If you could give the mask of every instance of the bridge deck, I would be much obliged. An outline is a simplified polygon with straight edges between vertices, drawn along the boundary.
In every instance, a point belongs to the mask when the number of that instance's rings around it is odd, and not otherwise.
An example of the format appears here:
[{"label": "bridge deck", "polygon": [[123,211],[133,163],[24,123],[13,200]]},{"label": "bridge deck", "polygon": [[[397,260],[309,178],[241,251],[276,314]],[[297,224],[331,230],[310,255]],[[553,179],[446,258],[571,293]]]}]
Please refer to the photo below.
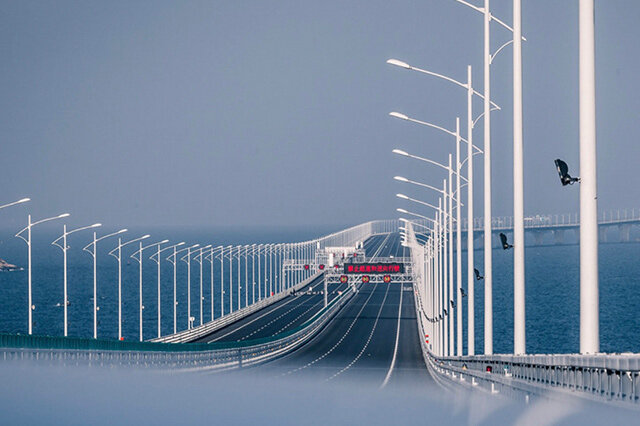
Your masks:
[{"label": "bridge deck", "polygon": [[[322,293],[323,287],[322,277],[319,277],[300,291],[294,296],[288,297],[266,308],[252,314],[230,325],[195,341],[197,342],[242,341],[270,337],[292,329],[302,324],[309,319],[323,307],[324,297]],[[377,253],[386,236],[374,236],[363,243],[366,253]],[[337,296],[338,292],[346,289],[347,284],[328,284],[329,300]]]},{"label": "bridge deck", "polygon": [[[284,377],[302,376],[320,380],[352,383],[356,382],[376,386],[386,384],[389,388],[415,386],[425,388],[425,384],[434,384],[426,368],[420,346],[411,283],[392,282],[388,284],[381,283],[361,285],[359,291],[325,328],[311,341],[298,350],[263,367],[268,371]],[[379,257],[404,256],[405,249],[400,244],[399,234],[373,236],[366,242],[367,248],[377,246]],[[396,351],[396,337],[398,342]]]}]

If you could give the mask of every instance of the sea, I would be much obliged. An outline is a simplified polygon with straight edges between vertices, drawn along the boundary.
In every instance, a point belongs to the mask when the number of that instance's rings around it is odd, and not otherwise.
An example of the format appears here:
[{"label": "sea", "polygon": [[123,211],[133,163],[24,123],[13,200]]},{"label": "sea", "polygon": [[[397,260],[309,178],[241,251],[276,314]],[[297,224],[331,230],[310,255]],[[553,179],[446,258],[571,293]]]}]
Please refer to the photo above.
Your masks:
[{"label": "sea", "polygon": [[[526,353],[577,353],[579,348],[579,247],[575,242],[562,245],[527,246],[525,251],[526,291]],[[640,352],[640,242],[611,243],[600,243],[599,252],[600,345],[602,353]],[[48,227],[41,231],[33,229],[33,334],[39,335],[62,336],[63,330],[63,253],[50,243],[60,235]],[[184,228],[172,227],[131,229],[121,237],[125,241],[149,233],[144,245],[168,238],[173,243],[184,241],[189,244],[238,245],[305,241],[341,229],[334,226],[299,228]],[[92,240],[92,229],[68,236],[68,336],[89,338],[93,336],[93,257],[81,249]],[[0,258],[25,269],[0,273],[0,333],[28,334],[27,264],[27,245],[8,230],[3,230],[0,241]],[[513,352],[513,250],[493,249],[494,353],[509,353]],[[98,338],[118,339],[118,275],[116,259],[107,254],[117,245],[117,236],[98,242],[97,270]],[[125,340],[139,340],[139,263],[130,257],[139,245],[133,243],[122,250],[122,333]],[[224,310],[229,313],[229,260],[222,266],[217,259],[213,267],[214,285],[211,290],[211,264],[206,260],[203,265],[202,318],[204,322],[211,321],[211,299],[213,295],[213,319],[222,315],[220,275],[225,274]],[[157,264],[148,258],[156,249],[147,249],[143,258],[143,336],[145,340],[158,336]],[[172,334],[174,327],[173,298],[173,265],[166,259],[165,251],[161,265],[161,333]],[[187,305],[187,263],[179,261],[176,269],[177,285],[176,327],[179,331],[187,328],[189,321]],[[484,288],[481,280],[475,283],[475,353],[483,353]],[[200,264],[191,260],[191,313],[195,325],[200,324]],[[268,284],[259,290],[251,285],[245,286],[245,263],[240,270],[241,289],[240,306],[273,290]],[[474,254],[476,265],[483,266],[483,250],[477,249]],[[233,286],[237,286],[237,264],[234,260]],[[252,258],[249,258],[247,279],[251,283]],[[466,328],[466,297],[463,301],[463,320]],[[99,228],[98,236],[117,230]],[[234,310],[237,309],[237,287],[234,287]],[[466,267],[463,267],[463,285],[466,289]],[[461,259],[466,266],[466,251]],[[466,331],[463,337],[466,352]]]}]

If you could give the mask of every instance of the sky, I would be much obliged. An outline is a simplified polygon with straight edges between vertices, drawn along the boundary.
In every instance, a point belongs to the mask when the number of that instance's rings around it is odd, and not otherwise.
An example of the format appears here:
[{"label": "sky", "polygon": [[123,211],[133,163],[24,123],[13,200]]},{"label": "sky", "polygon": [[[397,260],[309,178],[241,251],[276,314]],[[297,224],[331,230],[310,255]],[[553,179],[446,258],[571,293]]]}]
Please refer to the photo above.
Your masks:
[{"label": "sky", "polygon": [[[466,95],[464,90],[434,78],[385,64],[390,57],[464,81],[468,64],[473,65],[475,89],[482,91],[482,15],[452,0],[404,1],[155,1],[37,1],[29,2],[3,1],[0,17],[0,159],[3,187],[0,204],[29,195],[31,204],[2,211],[2,221],[8,226],[25,223],[25,213],[43,217],[69,211],[74,225],[99,221],[110,226],[275,227],[338,226],[397,216],[396,207],[419,210],[394,196],[399,192],[430,202],[437,202],[437,194],[392,180],[396,174],[439,186],[446,174],[440,169],[408,159],[393,157],[394,147],[444,163],[454,147],[452,137],[387,116],[391,110],[453,129],[456,115],[466,121]],[[523,9],[525,189],[525,214],[578,212],[579,186],[561,187],[552,161],[557,157],[568,161],[572,175],[579,175],[578,70],[578,1],[524,0]],[[637,77],[640,3],[632,0],[596,1],[598,182],[600,210],[637,207],[640,194],[636,169],[640,156],[637,139],[640,83]],[[492,98],[503,110],[492,114],[493,215],[512,215],[512,52],[508,46],[496,58],[492,66]],[[482,215],[482,157],[475,157],[476,213]],[[511,0],[492,0],[493,14],[510,24],[512,17]],[[500,26],[492,25],[492,51],[509,39],[510,33]],[[482,147],[482,121],[474,130],[474,141]],[[473,109],[480,113],[483,104],[477,99]]]}]

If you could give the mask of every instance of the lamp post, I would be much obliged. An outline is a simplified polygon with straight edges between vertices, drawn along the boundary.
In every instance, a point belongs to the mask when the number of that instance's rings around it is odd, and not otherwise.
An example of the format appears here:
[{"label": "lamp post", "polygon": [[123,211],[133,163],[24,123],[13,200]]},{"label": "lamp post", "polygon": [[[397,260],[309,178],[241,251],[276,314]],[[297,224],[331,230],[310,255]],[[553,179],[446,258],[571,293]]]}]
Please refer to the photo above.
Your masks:
[{"label": "lamp post", "polygon": [[596,149],[595,62],[595,17],[593,0],[579,0],[579,52],[580,124],[580,171],[581,175],[580,192],[580,353],[587,354],[599,352],[599,309],[598,250],[597,202]]},{"label": "lamp post", "polygon": [[[456,143],[455,171],[456,177],[456,195],[458,205],[456,211],[456,285],[457,289],[456,293],[457,321],[457,355],[462,357],[462,300],[461,296],[462,290],[462,267],[461,258],[462,244],[461,237],[462,233],[461,224],[461,205],[460,201],[461,195],[461,180],[462,176],[461,171],[463,163],[460,156],[460,142],[461,140],[468,144],[468,141],[460,136],[460,121],[458,116],[456,120],[455,132],[432,123],[414,119],[398,112],[391,112],[390,116],[436,129],[455,137]],[[479,153],[483,153],[477,146],[472,146]],[[473,180],[473,175],[469,175],[469,180]],[[451,354],[453,354],[453,349],[450,350]],[[453,338],[450,343],[453,345]]]},{"label": "lamp post", "polygon": [[[161,260],[160,256],[162,252],[172,249],[176,250],[176,248],[181,246],[185,244],[185,242],[180,242],[180,243],[170,246],[161,249],[159,244],[157,247],[157,251],[149,258],[156,262],[157,266],[157,326],[158,338],[162,337],[161,336]],[[175,311],[175,296],[176,296],[174,291],[174,313]],[[175,279],[175,273],[174,276]]]},{"label": "lamp post", "polygon": [[[521,124],[522,118],[521,111],[522,107],[521,84],[521,41],[525,39],[521,36],[520,23],[520,0],[514,0],[514,29],[490,13],[490,0],[484,0],[484,7],[478,7],[463,0],[455,0],[483,14],[484,20],[484,94],[484,198],[484,245],[491,247],[491,134],[490,105],[490,71],[492,62],[498,53],[509,44],[514,43],[514,201],[514,321],[514,353],[524,353],[524,233],[522,161],[522,137]],[[485,323],[484,336],[485,354],[489,355],[493,353],[492,278],[492,253],[490,249],[485,255],[484,287],[485,291]],[[490,48],[490,21],[494,21],[513,33],[513,39],[506,42],[492,54]]]},{"label": "lamp post", "polygon": [[[68,294],[67,290],[68,286],[67,267],[67,252],[68,248],[67,243],[67,236],[73,233],[92,228],[101,227],[100,222],[92,225],[82,227],[67,231],[67,227],[65,223],[63,226],[63,234],[51,243],[53,245],[60,248],[63,253],[63,294],[64,304],[63,308],[64,324],[64,336],[68,337]],[[58,242],[62,239],[62,245]]]},{"label": "lamp post", "polygon": [[[210,261],[210,274],[211,296],[211,321],[215,320],[214,319],[214,262],[214,254],[215,250],[219,249],[223,246],[219,246],[215,248],[211,245],[209,255],[205,256],[205,259]],[[222,284],[221,286],[221,300],[222,298]]]},{"label": "lamp post", "polygon": [[130,257],[139,262],[139,339],[142,343],[143,339],[143,311],[144,307],[143,302],[143,281],[142,277],[143,269],[143,251],[150,247],[157,246],[158,252],[161,245],[170,241],[166,239],[165,240],[148,245],[143,247],[141,240],[139,243],[139,249],[130,256]]},{"label": "lamp post", "polygon": [[94,316],[93,333],[94,339],[97,339],[97,312],[99,308],[97,304],[97,242],[112,236],[118,235],[127,231],[127,229],[121,229],[119,231],[105,235],[99,238],[98,239],[95,231],[93,234],[93,242],[89,243],[87,246],[83,247],[83,251],[85,251],[92,255],[93,259],[93,306]]},{"label": "lamp post", "polygon": [[112,250],[108,254],[112,256],[117,259],[118,263],[118,339],[123,341],[122,330],[122,264],[121,260],[122,248],[127,245],[140,241],[150,237],[151,235],[147,234],[141,237],[133,239],[122,244],[122,239],[118,237],[118,245]]},{"label": "lamp post", "polygon": [[194,259],[199,265],[199,307],[200,325],[204,324],[203,323],[203,260],[204,250],[213,247],[210,243],[209,245],[199,248],[199,254],[194,257]]},{"label": "lamp post", "polygon": [[[67,217],[71,215],[68,212],[60,215],[44,219],[34,222],[31,221],[31,215],[28,215],[28,222],[27,226],[14,235],[27,243],[28,251],[28,334],[32,335],[33,324],[32,311],[36,308],[32,303],[32,249],[31,230],[33,226],[46,222]],[[26,238],[21,234],[26,231],[28,236]],[[11,203],[13,206],[15,203]]]},{"label": "lamp post", "polygon": [[199,247],[199,244],[186,248],[187,253],[180,259],[187,264],[187,314],[188,324],[187,329],[192,329],[191,310],[191,253],[191,249]]},{"label": "lamp post", "polygon": [[0,209],[3,209],[9,207],[27,202],[32,200],[29,198],[22,198],[22,199],[9,203],[5,204],[0,206]]},{"label": "lamp post", "polygon": [[[467,274],[468,282],[468,293],[469,297],[468,308],[468,355],[475,355],[475,332],[474,309],[474,277],[473,224],[473,163],[472,159],[473,153],[473,129],[476,122],[482,115],[474,120],[472,103],[473,95],[476,95],[484,100],[485,97],[473,89],[472,82],[472,70],[471,66],[467,66],[467,82],[466,84],[446,76],[430,71],[414,67],[404,62],[394,59],[388,59],[387,63],[406,69],[417,71],[432,76],[439,78],[452,83],[467,90],[467,153],[468,167],[467,175],[469,180],[468,185],[468,195],[467,212],[469,225],[467,230],[468,238],[467,246],[468,256],[468,270]],[[489,100],[490,111],[495,110],[500,110],[499,106]]]},{"label": "lamp post", "polygon": [[200,244],[194,244],[194,245],[177,250],[177,245],[173,249],[173,253],[169,255],[166,259],[173,265],[173,314],[174,334],[177,333],[177,303],[178,305],[177,296],[177,264],[178,260],[177,255],[189,249],[197,248]]}]

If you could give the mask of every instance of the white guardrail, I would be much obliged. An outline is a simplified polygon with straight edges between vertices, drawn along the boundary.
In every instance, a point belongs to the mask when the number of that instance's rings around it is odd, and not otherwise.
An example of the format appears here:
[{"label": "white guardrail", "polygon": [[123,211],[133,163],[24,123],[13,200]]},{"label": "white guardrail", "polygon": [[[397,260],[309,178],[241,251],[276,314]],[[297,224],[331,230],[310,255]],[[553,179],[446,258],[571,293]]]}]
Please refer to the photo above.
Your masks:
[{"label": "white guardrail", "polygon": [[[226,370],[259,364],[279,357],[299,347],[317,334],[324,326],[350,299],[354,295],[354,291],[348,290],[332,300],[328,305],[317,313],[296,331],[282,333],[273,340],[268,340],[258,343],[254,341],[205,344],[161,343],[140,343],[146,349],[130,350],[120,350],[24,348],[0,348],[0,360],[9,361],[23,361],[27,360],[58,365],[87,366],[109,366],[170,369],[183,371]],[[206,347],[217,347],[217,349],[206,350]]]},{"label": "white guardrail", "polygon": [[158,338],[151,339],[150,342],[175,343],[185,343],[192,342],[242,319],[287,297],[293,288],[297,291],[319,278],[324,272],[319,272],[314,275],[286,290],[241,309],[217,319],[191,329]]},{"label": "white guardrail", "polygon": [[638,386],[640,379],[640,354],[602,354],[590,355],[568,354],[512,355],[505,354],[452,357],[437,357],[430,351],[425,341],[426,317],[420,305],[419,286],[414,282],[414,295],[423,355],[428,368],[435,380],[445,386],[460,385],[528,401],[531,396],[542,397],[573,396],[594,401],[611,402],[629,407],[640,408]]}]

